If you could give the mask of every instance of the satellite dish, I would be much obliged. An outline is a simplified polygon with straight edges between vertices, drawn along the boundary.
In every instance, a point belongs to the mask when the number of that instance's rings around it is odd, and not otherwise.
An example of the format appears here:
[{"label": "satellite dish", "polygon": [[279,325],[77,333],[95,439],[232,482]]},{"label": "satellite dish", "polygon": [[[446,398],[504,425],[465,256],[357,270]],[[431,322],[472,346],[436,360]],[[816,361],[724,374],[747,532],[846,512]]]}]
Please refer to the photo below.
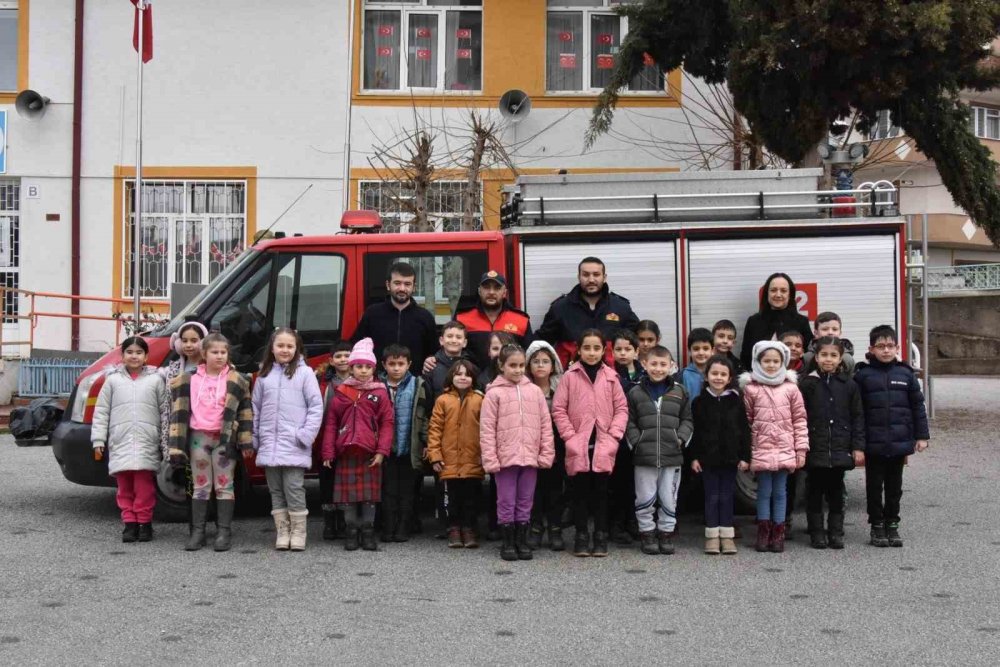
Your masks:
[{"label": "satellite dish", "polygon": [[512,123],[517,123],[527,116],[531,108],[531,103],[530,98],[527,94],[520,90],[512,89],[503,94],[500,99],[498,106],[501,115],[511,120]]}]

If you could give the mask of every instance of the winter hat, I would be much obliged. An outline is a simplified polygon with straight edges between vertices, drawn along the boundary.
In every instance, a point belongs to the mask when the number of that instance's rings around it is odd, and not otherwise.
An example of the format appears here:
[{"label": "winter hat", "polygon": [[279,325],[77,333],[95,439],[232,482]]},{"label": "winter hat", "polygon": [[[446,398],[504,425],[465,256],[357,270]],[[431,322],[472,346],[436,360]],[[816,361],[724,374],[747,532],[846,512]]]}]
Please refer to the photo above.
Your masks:
[{"label": "winter hat", "polygon": [[[786,368],[790,358],[790,352],[787,346],[779,341],[764,340],[754,344],[752,352],[752,376],[754,380],[760,383],[770,385],[781,385],[786,379],[787,373]],[[764,372],[759,360],[762,355],[767,351],[772,349],[778,351],[782,358],[782,362],[781,367],[778,372],[773,375],[769,375]]]},{"label": "winter hat", "polygon": [[208,330],[202,323],[195,321],[189,321],[181,325],[177,332],[171,334],[170,341],[170,346],[178,355],[182,355],[181,343],[181,336],[184,331],[191,328],[196,329],[203,340],[208,334]]},{"label": "winter hat", "polygon": [[355,365],[366,364],[374,367],[377,366],[376,359],[373,349],[374,345],[371,338],[365,338],[358,341],[353,348],[349,360],[349,365]]},{"label": "winter hat", "polygon": [[552,376],[550,378],[550,385],[553,390],[557,387],[560,379],[564,372],[561,362],[554,348],[546,341],[536,340],[529,345],[526,351],[525,356],[528,361],[538,352],[544,350],[549,352],[551,356],[555,359]]}]

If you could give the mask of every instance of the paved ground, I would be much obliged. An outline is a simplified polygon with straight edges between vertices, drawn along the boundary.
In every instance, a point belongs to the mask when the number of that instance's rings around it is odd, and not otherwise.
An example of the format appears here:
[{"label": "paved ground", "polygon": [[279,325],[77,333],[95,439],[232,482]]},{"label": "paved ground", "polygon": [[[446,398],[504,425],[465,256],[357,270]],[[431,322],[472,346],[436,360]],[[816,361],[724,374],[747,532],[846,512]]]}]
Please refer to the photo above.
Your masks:
[{"label": "paved ground", "polygon": [[183,553],[184,525],[157,525],[157,541],[143,545],[121,545],[112,490],[81,487],[64,481],[47,447],[18,448],[4,435],[0,447],[0,663],[192,663],[493,663],[724,662],[767,663],[994,663],[1000,653],[1000,585],[997,430],[1000,419],[1000,380],[939,380],[933,446],[906,470],[902,533],[908,544],[901,550],[866,547],[861,472],[849,474],[848,547],[841,552],[809,550],[800,534],[783,555],[757,554],[746,548],[734,558],[701,556],[697,517],[687,517],[677,556],[647,557],[634,550],[613,550],[609,559],[593,560],[543,552],[531,563],[502,563],[493,549],[454,552],[429,537],[372,553],[345,553],[339,545],[319,541],[320,522],[310,522],[310,548],[303,554],[273,553],[268,518],[240,519],[232,553]]}]

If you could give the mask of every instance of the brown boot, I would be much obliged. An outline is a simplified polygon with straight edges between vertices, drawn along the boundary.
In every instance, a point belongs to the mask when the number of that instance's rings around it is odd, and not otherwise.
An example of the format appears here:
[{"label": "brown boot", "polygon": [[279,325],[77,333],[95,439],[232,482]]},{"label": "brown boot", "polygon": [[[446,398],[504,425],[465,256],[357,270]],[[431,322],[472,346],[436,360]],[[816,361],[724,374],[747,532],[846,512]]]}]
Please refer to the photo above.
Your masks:
[{"label": "brown boot", "polygon": [[461,531],[461,538],[465,548],[468,549],[474,549],[479,547],[479,545],[475,530],[471,528],[463,528]]},{"label": "brown boot", "polygon": [[735,539],[735,534],[734,527],[719,527],[721,553],[725,555],[732,555],[737,553],[737,549]]},{"label": "brown boot", "polygon": [[770,542],[771,530],[772,522],[769,520],[759,520],[757,523],[757,535],[755,547],[757,552],[767,552]]},{"label": "brown boot", "polygon": [[704,553],[710,555],[717,555],[721,553],[720,538],[720,529],[717,527],[705,527],[705,540]]},{"label": "brown boot", "polygon": [[464,548],[464,545],[460,528],[456,526],[448,527],[447,535],[448,543],[448,547],[453,549]]},{"label": "brown boot", "polygon": [[768,548],[769,551],[775,553],[782,553],[784,550],[786,531],[786,524],[782,523],[776,523],[772,525],[770,540]]}]

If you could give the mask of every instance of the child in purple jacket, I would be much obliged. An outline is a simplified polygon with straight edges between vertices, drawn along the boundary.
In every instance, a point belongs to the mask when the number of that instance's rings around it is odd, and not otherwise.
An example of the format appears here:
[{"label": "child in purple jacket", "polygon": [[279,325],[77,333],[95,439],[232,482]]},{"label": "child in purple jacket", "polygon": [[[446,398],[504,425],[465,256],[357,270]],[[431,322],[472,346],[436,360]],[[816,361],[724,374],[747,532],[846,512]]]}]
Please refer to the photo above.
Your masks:
[{"label": "child in purple jacket", "polygon": [[256,453],[256,465],[264,469],[272,501],[272,512],[277,534],[275,549],[301,551],[305,549],[307,512],[304,485],[304,472],[312,465],[312,448],[323,419],[323,401],[315,374],[303,358],[301,337],[293,329],[280,327],[272,334],[259,375],[252,391],[253,419],[253,446]]}]

